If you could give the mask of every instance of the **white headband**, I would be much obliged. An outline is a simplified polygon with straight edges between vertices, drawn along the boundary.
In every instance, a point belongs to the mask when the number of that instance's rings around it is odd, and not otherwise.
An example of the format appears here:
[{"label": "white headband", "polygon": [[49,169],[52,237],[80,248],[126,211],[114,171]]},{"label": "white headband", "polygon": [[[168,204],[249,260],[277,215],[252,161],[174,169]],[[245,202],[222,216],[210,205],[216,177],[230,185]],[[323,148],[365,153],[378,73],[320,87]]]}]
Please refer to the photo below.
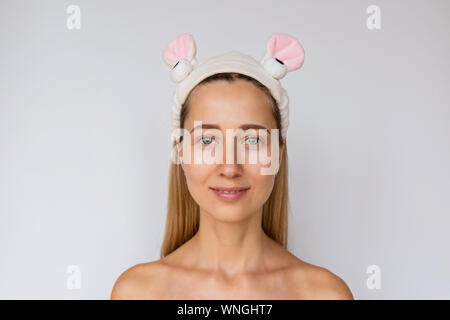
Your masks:
[{"label": "white headband", "polygon": [[288,34],[273,34],[268,41],[265,54],[260,62],[248,55],[234,51],[212,57],[199,64],[196,59],[196,45],[192,35],[185,33],[171,41],[163,52],[163,60],[172,68],[171,75],[172,81],[178,83],[175,92],[172,109],[172,130],[180,128],[180,111],[182,105],[193,88],[204,79],[216,73],[233,72],[244,74],[257,80],[268,88],[278,105],[281,117],[281,136],[285,139],[289,123],[289,98],[287,92],[281,85],[279,79],[283,78],[288,72],[298,69],[304,64],[304,50],[298,40]]}]

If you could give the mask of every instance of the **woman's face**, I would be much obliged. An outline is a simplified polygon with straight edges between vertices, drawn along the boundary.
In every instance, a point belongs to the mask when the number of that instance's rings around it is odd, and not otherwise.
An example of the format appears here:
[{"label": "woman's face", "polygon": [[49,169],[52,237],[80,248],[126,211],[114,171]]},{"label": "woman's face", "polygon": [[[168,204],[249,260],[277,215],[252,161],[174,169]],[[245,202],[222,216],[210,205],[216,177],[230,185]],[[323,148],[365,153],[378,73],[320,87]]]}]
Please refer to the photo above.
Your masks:
[{"label": "woman's face", "polygon": [[[223,80],[218,80],[196,87],[192,93],[189,100],[189,109],[184,124],[184,128],[191,133],[185,141],[191,143],[190,161],[182,161],[182,165],[186,178],[189,191],[202,210],[208,213],[218,220],[231,222],[245,219],[257,213],[269,197],[274,184],[276,170],[271,174],[262,174],[262,168],[271,167],[271,163],[260,161],[259,154],[256,161],[250,162],[250,156],[263,152],[267,157],[274,153],[272,144],[278,145],[278,139],[271,138],[270,129],[277,129],[276,121],[272,114],[270,102],[266,94],[249,81],[239,80],[230,83]],[[222,151],[223,159],[222,163],[198,163],[194,162],[194,150],[196,146],[202,153],[215,156]],[[246,131],[249,124],[268,129],[268,133],[263,136],[256,126],[254,131]],[[219,191],[227,188],[243,188],[247,189],[236,194]],[[235,138],[227,134],[227,129],[236,130],[240,128],[244,130]],[[245,158],[245,162],[238,163],[237,155],[240,151]],[[278,160],[281,164],[281,156],[284,145],[280,145]],[[201,121],[203,127],[198,127],[194,121]],[[182,158],[184,151],[182,147],[179,154]],[[229,150],[233,153],[227,153],[227,146],[230,142]],[[243,154],[237,146],[241,143]]]}]

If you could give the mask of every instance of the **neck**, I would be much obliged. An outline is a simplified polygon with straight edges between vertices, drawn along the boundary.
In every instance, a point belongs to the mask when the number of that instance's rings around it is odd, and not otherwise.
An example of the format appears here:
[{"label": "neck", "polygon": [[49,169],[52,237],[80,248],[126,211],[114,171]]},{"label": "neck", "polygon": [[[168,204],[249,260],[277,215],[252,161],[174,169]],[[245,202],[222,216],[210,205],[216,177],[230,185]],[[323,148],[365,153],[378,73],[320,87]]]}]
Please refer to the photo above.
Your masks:
[{"label": "neck", "polygon": [[262,208],[256,213],[251,215],[248,219],[236,222],[226,222],[217,220],[210,214],[200,209],[200,222],[198,231],[192,240],[196,250],[197,261],[203,268],[220,272],[231,276],[237,274],[253,271],[261,270],[264,266],[264,250],[266,247],[266,236],[261,226],[262,218]]}]

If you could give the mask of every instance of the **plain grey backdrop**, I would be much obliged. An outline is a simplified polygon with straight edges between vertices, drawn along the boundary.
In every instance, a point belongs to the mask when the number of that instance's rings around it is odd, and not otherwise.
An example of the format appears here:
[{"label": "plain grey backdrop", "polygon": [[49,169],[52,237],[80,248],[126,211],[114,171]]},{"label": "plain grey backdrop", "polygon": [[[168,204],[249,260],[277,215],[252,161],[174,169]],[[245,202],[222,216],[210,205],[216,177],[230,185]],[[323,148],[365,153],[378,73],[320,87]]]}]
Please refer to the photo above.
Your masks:
[{"label": "plain grey backdrop", "polygon": [[[191,33],[196,40],[198,61],[231,50],[237,50],[259,59],[263,56],[267,39],[276,32],[292,34],[301,42],[306,52],[304,66],[281,80],[290,97],[290,126],[287,137],[289,160],[291,204],[289,250],[301,259],[327,268],[345,280],[357,299],[450,299],[450,293],[450,86],[449,1],[241,1],[86,1],[10,1],[0,0],[0,298],[7,299],[108,299],[114,282],[123,271],[135,264],[158,259],[164,229],[170,150],[171,101],[175,84],[170,81],[170,70],[161,57],[163,49],[175,37],[185,32]],[[368,5],[378,5],[381,10],[381,30],[369,30],[366,25]],[[69,5],[78,5],[81,10],[81,29],[69,30],[66,25]],[[369,265],[378,265],[381,271],[381,289],[371,289],[366,284]],[[81,273],[81,288],[67,288],[67,267],[77,265]]]}]

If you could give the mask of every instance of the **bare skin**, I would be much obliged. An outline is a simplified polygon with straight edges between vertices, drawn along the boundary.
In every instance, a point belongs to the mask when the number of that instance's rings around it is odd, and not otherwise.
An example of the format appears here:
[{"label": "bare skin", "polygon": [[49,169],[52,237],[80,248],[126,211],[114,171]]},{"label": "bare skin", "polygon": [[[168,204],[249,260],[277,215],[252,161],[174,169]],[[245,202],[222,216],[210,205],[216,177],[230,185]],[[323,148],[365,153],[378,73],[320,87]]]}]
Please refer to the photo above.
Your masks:
[{"label": "bare skin", "polygon": [[111,299],[150,299],[154,300],[163,299],[222,299],[227,300],[256,299],[261,300],[270,299],[295,300],[299,299],[316,300],[338,299],[343,300],[353,299],[353,295],[343,280],[328,270],[305,262],[292,255],[268,237],[265,241],[266,261],[266,266],[255,272],[238,273],[231,276],[222,271],[214,270],[204,270],[197,268],[187,253],[196,247],[191,240],[168,256],[160,260],[147,263],[138,264],[125,271],[116,282],[111,295]]},{"label": "bare skin", "polygon": [[[342,279],[325,268],[310,264],[299,259],[265,234],[261,226],[263,205],[269,196],[273,187],[274,175],[261,175],[259,169],[265,165],[259,164],[234,164],[182,164],[191,194],[200,207],[200,223],[198,232],[188,241],[167,256],[159,260],[135,265],[122,273],[115,283],[111,295],[111,299],[324,299],[353,299],[351,291]],[[255,123],[269,129],[276,128],[276,123],[264,93],[248,81],[239,80],[232,83],[217,81],[198,88],[193,92],[190,104],[191,108],[185,121],[185,128],[189,130],[193,129],[195,120],[217,124],[224,133],[226,128],[239,128],[242,124]],[[242,198],[232,202],[221,199],[210,190],[210,186],[228,186],[251,187]]]}]

